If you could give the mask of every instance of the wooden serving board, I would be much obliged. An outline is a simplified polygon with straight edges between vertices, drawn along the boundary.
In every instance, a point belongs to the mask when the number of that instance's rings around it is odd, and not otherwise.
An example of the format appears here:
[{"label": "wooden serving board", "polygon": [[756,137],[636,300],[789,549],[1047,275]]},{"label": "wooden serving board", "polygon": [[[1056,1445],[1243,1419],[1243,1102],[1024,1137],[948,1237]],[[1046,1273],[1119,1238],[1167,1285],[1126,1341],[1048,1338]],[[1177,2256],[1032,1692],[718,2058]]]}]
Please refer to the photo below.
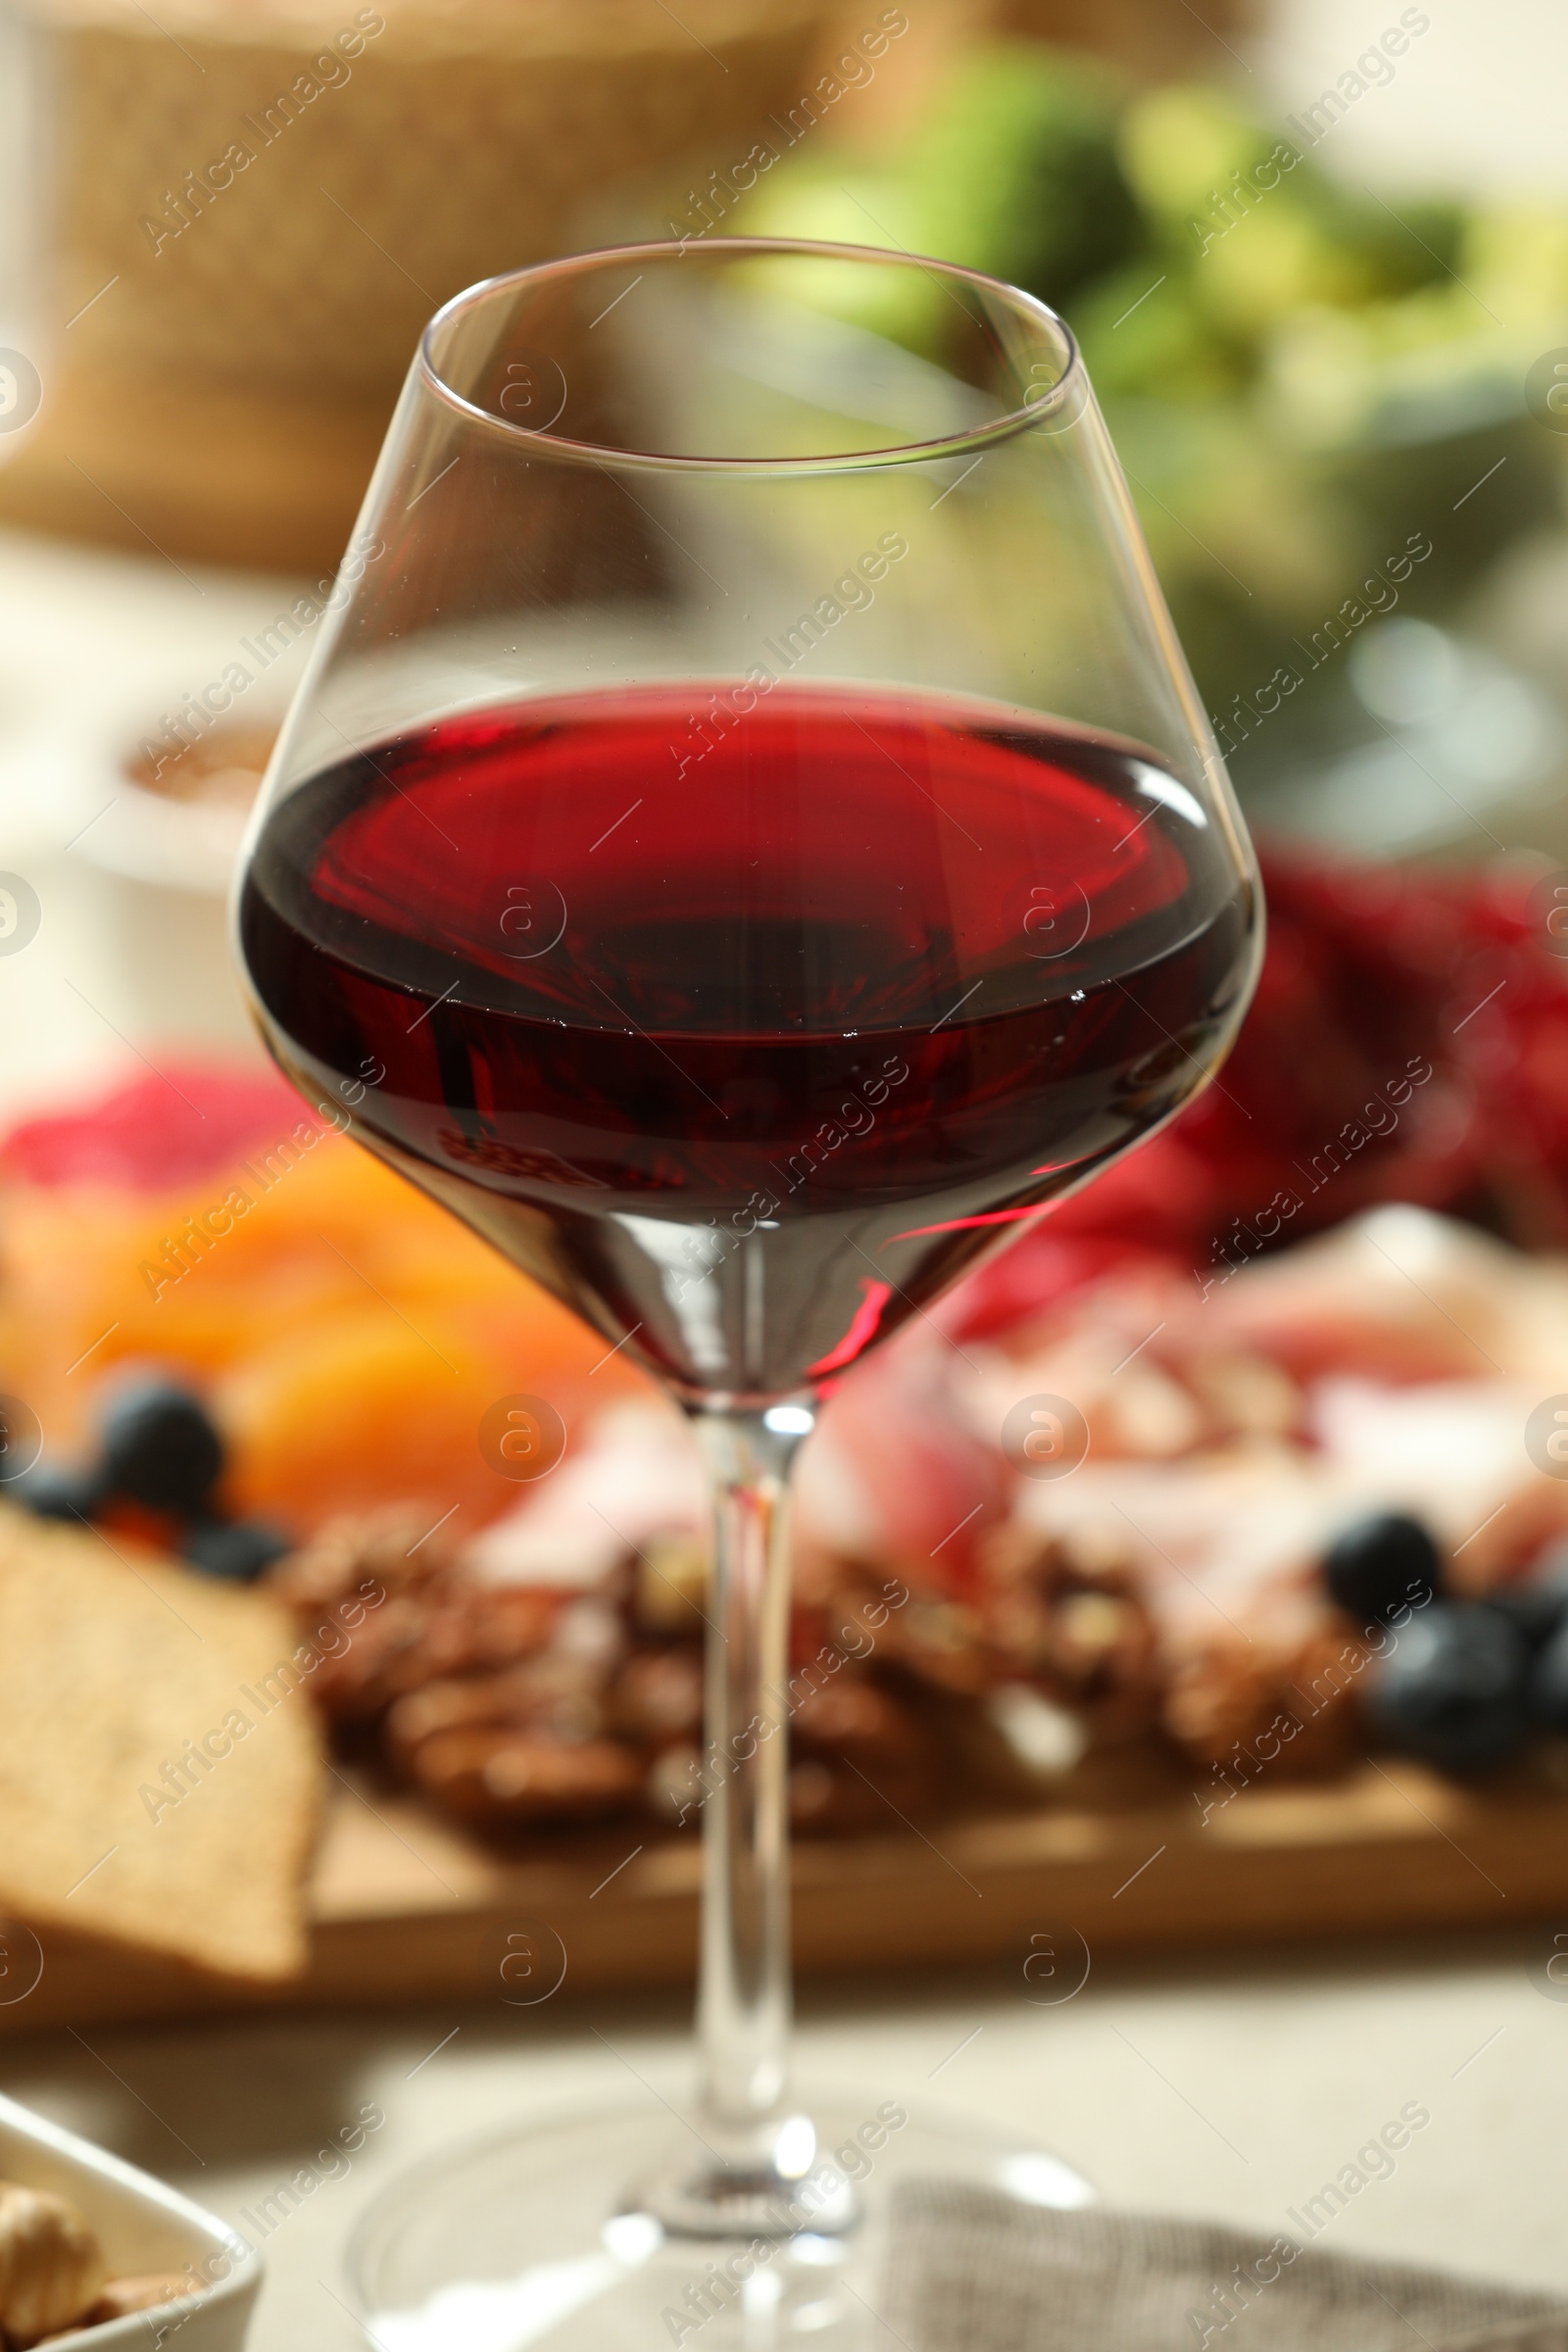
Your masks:
[{"label": "wooden serving board", "polygon": [[[1568,1790],[1534,1771],[1465,1788],[1400,1759],[1370,1761],[1334,1785],[1250,1788],[1203,1820],[1190,1784],[1164,1759],[1133,1758],[1069,1786],[1051,1807],[946,1819],[882,1837],[798,1845],[794,1858],[796,1962],[802,1971],[991,1960],[1009,1977],[1020,1974],[1038,1934],[1075,1930],[1095,1955],[1129,1948],[1321,1938],[1341,1934],[1510,1924],[1568,1914]],[[695,1839],[638,1844],[637,1831],[600,1832],[521,1861],[500,1860],[419,1805],[343,1781],[328,1819],[313,1887],[314,1946],[307,1974],[286,1987],[249,1988],[50,1933],[42,1977],[28,1997],[0,2007],[0,2033],[56,2024],[265,2006],[393,2003],[435,1996],[503,1999],[537,1966],[541,1984],[564,1964],[570,1987],[681,1983],[694,1975],[700,1859]],[[532,1955],[502,1977],[508,1951]]]}]

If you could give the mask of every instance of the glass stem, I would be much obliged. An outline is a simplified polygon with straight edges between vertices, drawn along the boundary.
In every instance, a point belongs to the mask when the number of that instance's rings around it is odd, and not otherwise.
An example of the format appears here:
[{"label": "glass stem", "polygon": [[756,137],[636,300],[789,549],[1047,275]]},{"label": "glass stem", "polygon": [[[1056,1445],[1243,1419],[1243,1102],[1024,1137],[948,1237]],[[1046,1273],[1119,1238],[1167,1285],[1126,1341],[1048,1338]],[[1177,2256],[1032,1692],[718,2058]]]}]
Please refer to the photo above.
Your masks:
[{"label": "glass stem", "polygon": [[715,1535],[707,1647],[704,1886],[698,2013],[700,2107],[741,2157],[761,2153],[788,2087],[791,1985],[786,1690],[790,1590],[786,1507],[790,1462],[810,1421],[805,1409],[790,1412],[798,1426],[786,1434],[770,1429],[760,1413],[714,1410],[693,1417],[715,1482]]}]

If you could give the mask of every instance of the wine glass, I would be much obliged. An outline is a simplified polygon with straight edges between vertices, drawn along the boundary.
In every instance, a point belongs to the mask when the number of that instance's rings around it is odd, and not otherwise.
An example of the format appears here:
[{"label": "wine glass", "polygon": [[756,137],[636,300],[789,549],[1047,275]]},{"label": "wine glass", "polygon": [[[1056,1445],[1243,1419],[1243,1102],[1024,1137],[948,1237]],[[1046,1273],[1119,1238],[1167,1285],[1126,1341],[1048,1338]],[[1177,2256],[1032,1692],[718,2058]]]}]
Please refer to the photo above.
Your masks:
[{"label": "wine glass", "polygon": [[256,1014],[277,1061],[311,1101],[352,1110],[352,1133],[567,1303],[679,1400],[711,1467],[716,1502],[708,1650],[698,2097],[682,2120],[646,2095],[635,2112],[516,2133],[432,2162],[371,2211],[353,2260],[374,2337],[384,2345],[662,2345],[701,2324],[708,2344],[871,2340],[879,2219],[890,2183],[913,2171],[988,2178],[1044,2203],[1087,2194],[1065,2165],[909,2114],[895,2085],[814,2104],[791,2092],[786,1742],[792,1705],[784,1507],[791,1463],[833,1383],[959,1276],[1177,1110],[1215,1070],[1254,982],[1261,916],[1250,852],[1069,330],[1038,301],[971,271],[884,250],[714,238],[588,253],[490,281],[450,302],[426,330],[250,833],[234,919]]}]

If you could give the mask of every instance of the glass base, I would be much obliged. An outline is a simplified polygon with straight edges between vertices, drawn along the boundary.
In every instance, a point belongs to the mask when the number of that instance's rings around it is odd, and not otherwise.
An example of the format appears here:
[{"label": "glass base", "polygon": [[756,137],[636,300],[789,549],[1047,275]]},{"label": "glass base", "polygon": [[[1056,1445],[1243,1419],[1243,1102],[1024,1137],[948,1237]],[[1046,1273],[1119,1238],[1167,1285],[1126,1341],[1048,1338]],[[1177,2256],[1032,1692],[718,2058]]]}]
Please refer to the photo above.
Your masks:
[{"label": "glass base", "polygon": [[940,2115],[908,2114],[898,2101],[839,2093],[809,2101],[782,2137],[782,2184],[745,2182],[733,2231],[718,2232],[710,2197],[685,2206],[686,2184],[711,2171],[698,2128],[641,2108],[535,2127],[462,2144],[416,2167],[381,2195],[359,2226],[349,2251],[351,2281],[370,2341],[387,2352],[658,2352],[700,2336],[704,2352],[758,2352],[809,2343],[818,2352],[886,2352],[891,2334],[877,2316],[891,2190],[901,2179],[955,2179],[988,2184],[1035,2207],[1073,2208],[1094,2201],[1090,2185],[1058,2157]]}]

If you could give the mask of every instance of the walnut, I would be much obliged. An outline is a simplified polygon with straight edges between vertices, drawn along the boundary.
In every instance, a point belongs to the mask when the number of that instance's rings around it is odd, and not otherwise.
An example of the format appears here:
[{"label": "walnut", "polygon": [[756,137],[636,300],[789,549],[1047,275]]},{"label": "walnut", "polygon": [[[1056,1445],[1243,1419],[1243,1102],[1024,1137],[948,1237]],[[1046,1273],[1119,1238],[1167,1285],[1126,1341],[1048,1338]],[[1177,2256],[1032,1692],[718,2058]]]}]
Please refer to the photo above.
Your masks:
[{"label": "walnut", "polygon": [[672,1646],[635,1651],[623,1664],[611,1694],[614,1725],[622,1735],[657,1749],[676,1743],[688,1745],[700,1739],[704,1717],[704,1679],[702,1655],[695,1647]]},{"label": "walnut", "polygon": [[367,1616],[342,1649],[321,1659],[311,1680],[316,1700],[329,1720],[347,1724],[372,1723],[403,1694],[449,1676],[500,1672],[539,1653],[551,1636],[562,1608],[560,1594],[535,1588],[481,1587],[439,1578],[424,1589],[393,1593]]},{"label": "walnut", "polygon": [[88,2314],[86,2324],[95,2327],[184,2297],[196,2291],[191,2276],[145,2275],[119,2278],[108,2280]]},{"label": "walnut", "polygon": [[1217,1641],[1181,1659],[1172,1669],[1164,1703],[1165,1728],[1196,1761],[1211,1765],[1218,1785],[1235,1791],[1263,1775],[1279,1780],[1328,1774],[1346,1767],[1358,1742],[1357,1688],[1371,1653],[1363,1643],[1331,1627],[1287,1642]]},{"label": "walnut", "polygon": [[440,1734],[457,1729],[524,1730],[541,1738],[566,1743],[597,1738],[605,1731],[604,1679],[591,1668],[554,1652],[546,1652],[507,1670],[432,1680],[397,1698],[386,1720],[387,1753],[417,1778],[417,1758],[422,1743]]},{"label": "walnut", "polygon": [[366,1617],[345,1647],[323,1658],[309,1682],[314,1700],[330,1723],[348,1726],[371,1724],[379,1719],[398,1692],[425,1679],[428,1671],[423,1665],[423,1639],[430,1611],[416,1594],[393,1594]]},{"label": "walnut", "polygon": [[660,1822],[676,1828],[695,1829],[700,1821],[706,1797],[701,1751],[694,1742],[678,1742],[658,1751],[648,1768],[643,1788],[644,1800]]},{"label": "walnut", "polygon": [[855,1668],[843,1668],[826,1684],[803,1694],[791,1713],[789,1796],[792,1825],[799,1831],[832,1835],[854,1835],[878,1831],[897,1834],[904,1817],[929,1810],[936,1788],[934,1742],[929,1729],[910,1708]]},{"label": "walnut", "polygon": [[430,1734],[416,1749],[411,1760],[412,1777],[451,1813],[484,1828],[498,1829],[603,1817],[625,1809],[641,1795],[645,1768],[641,1756],[622,1743],[603,1739],[567,1743],[508,1726],[457,1726]]},{"label": "walnut", "polygon": [[651,1538],[638,1554],[632,1599],[632,1612],[639,1629],[657,1636],[701,1635],[705,1615],[710,1569],[708,1547],[694,1537],[674,1534]]},{"label": "walnut", "polygon": [[98,2240],[78,2208],[64,2197],[12,2182],[0,2182],[0,2326],[9,2344],[28,2345],[80,2320],[95,2300],[105,2281],[107,2268]]},{"label": "walnut", "polygon": [[827,1599],[808,1611],[808,1622],[842,1657],[863,1663],[873,1658],[935,1690],[963,1696],[977,1695],[990,1679],[982,1619],[969,1603],[942,1592],[912,1591],[904,1581],[848,1556],[829,1562]]},{"label": "walnut", "polygon": [[366,1581],[375,1581],[391,1595],[446,1578],[453,1573],[452,1544],[445,1530],[430,1530],[423,1508],[396,1503],[371,1513],[342,1515],[327,1522],[298,1550],[288,1555],[269,1572],[267,1584],[281,1598],[305,1612],[317,1612],[354,1594]]},{"label": "walnut", "polygon": [[1103,1741],[1125,1739],[1149,1727],[1158,1698],[1159,1669],[1154,1629],[1132,1574],[1108,1557],[1095,1563],[1015,1524],[993,1538],[984,1555],[987,1629],[994,1654],[1003,1661],[1008,1679],[1032,1682],[1049,1699],[1078,1714],[1093,1737]]},{"label": "walnut", "polygon": [[533,1656],[545,1647],[562,1613],[560,1594],[540,1588],[471,1586],[455,1590],[429,1610],[423,1640],[420,1681],[452,1673],[500,1670]]}]

